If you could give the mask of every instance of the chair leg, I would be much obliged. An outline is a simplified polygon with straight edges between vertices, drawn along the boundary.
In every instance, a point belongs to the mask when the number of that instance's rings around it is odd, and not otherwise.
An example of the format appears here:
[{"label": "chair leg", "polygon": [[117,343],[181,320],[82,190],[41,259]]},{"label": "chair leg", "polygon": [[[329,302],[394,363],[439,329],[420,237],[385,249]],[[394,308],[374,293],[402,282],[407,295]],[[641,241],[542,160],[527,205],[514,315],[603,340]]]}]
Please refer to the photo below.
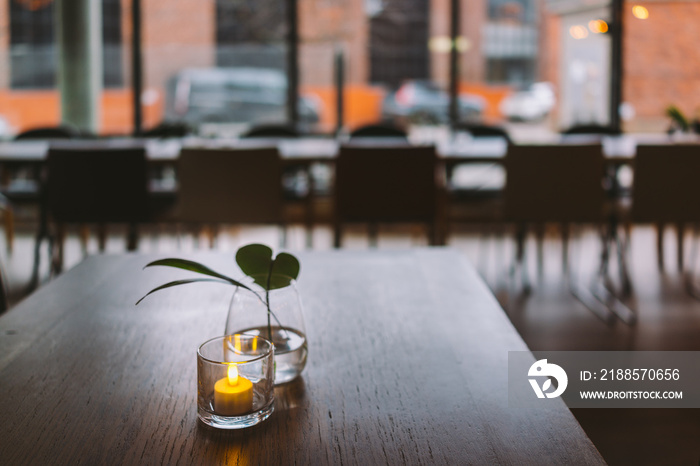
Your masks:
[{"label": "chair leg", "polygon": [[52,275],[57,275],[62,272],[64,261],[64,246],[66,234],[66,229],[65,224],[61,223],[56,226],[55,246],[51,248],[52,252],[51,257],[51,263],[50,267]]},{"label": "chair leg", "polygon": [[368,228],[369,246],[375,249],[378,245],[378,224],[375,222],[371,222],[368,224]]},{"label": "chair leg", "polygon": [[677,234],[677,263],[678,271],[681,272],[684,270],[684,243],[683,239],[684,237],[684,224],[680,222],[676,224]]},{"label": "chair leg", "polygon": [[561,224],[562,246],[562,269],[568,277],[569,265],[569,248],[570,228],[570,224]]},{"label": "chair leg", "polygon": [[530,293],[531,287],[527,271],[527,265],[525,259],[525,243],[527,231],[527,228],[525,224],[516,226],[515,242],[516,240],[516,249],[515,260],[511,268],[511,277],[514,278],[516,271],[519,267],[523,288],[526,293]]},{"label": "chair leg", "polygon": [[541,279],[544,275],[544,269],[543,271],[544,263],[544,256],[543,249],[544,245],[545,225],[540,223],[536,228],[537,257],[537,263],[538,277]]},{"label": "chair leg", "polygon": [[127,238],[127,251],[136,251],[138,248],[139,237],[138,226],[136,223],[131,223],[128,225]]},{"label": "chair leg", "polygon": [[218,225],[214,224],[209,225],[205,226],[204,233],[208,240],[209,248],[214,249],[216,245],[216,241],[218,234]]},{"label": "chair leg", "polygon": [[663,223],[656,223],[657,237],[657,255],[658,267],[659,271],[663,271],[664,267],[664,263],[663,240],[663,235],[664,227]]},{"label": "chair leg", "polygon": [[83,256],[87,256],[88,250],[88,245],[90,234],[88,225],[84,224],[80,224],[78,227],[79,231],[79,235],[81,246]]},{"label": "chair leg", "polygon": [[14,236],[14,213],[11,206],[4,211],[5,219],[5,225],[6,245],[6,249],[8,254],[12,254],[13,250]]},{"label": "chair leg", "polygon": [[107,234],[107,226],[104,222],[97,225],[98,246],[100,253],[104,253],[106,248]]},{"label": "chair leg", "polygon": [[337,248],[336,249],[341,247],[342,235],[342,227],[341,222],[335,220],[334,225],[334,248]]}]

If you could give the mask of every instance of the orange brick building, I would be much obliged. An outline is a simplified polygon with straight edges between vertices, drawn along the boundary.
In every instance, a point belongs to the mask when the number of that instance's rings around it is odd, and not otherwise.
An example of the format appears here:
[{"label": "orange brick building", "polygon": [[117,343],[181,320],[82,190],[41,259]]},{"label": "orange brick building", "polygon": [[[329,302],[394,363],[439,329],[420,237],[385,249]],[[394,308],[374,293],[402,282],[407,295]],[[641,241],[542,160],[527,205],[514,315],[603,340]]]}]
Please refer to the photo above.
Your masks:
[{"label": "orange brick building", "polygon": [[[567,41],[571,42],[568,20],[572,14],[586,8],[606,11],[607,1],[574,2],[563,0],[471,0],[462,2],[460,49],[460,91],[483,95],[487,101],[486,117],[499,119],[498,103],[514,86],[494,72],[493,60],[509,60],[494,45],[493,30],[527,33],[524,37],[535,37],[534,51],[518,52],[522,61],[534,52],[536,68],[526,80],[552,81],[559,94],[560,108],[556,116],[561,127],[568,108],[572,106],[564,92],[571,77],[567,74],[572,57],[567,55]],[[673,103],[692,116],[700,102],[693,100],[700,92],[700,65],[696,21],[700,16],[700,1],[639,0],[648,9],[649,17],[643,20],[634,17],[629,7],[625,11],[623,99],[634,106],[636,117],[624,123],[628,130],[659,130],[665,128],[664,108]],[[315,94],[323,101],[322,121],[327,128],[334,124],[335,102],[333,75],[333,54],[341,49],[345,55],[347,92],[345,122],[351,126],[377,119],[387,87],[372,82],[370,55],[371,1],[299,0],[300,82],[302,92]],[[156,125],[163,116],[166,80],[185,67],[217,66],[217,27],[221,27],[215,0],[142,0],[144,93],[144,126]],[[18,35],[17,22],[18,6],[34,12],[51,8],[51,0],[0,0],[0,63],[5,64],[0,69],[0,114],[18,130],[36,126],[57,124],[60,118],[59,101],[55,87],[49,83],[38,87],[17,85],[16,67],[19,54],[26,52],[28,46],[11,35]],[[112,29],[112,54],[106,58],[118,78],[103,91],[101,133],[128,133],[131,129],[132,114],[130,82],[131,2],[127,0],[103,0]],[[449,54],[443,45],[449,34],[450,0],[425,0],[428,4],[427,30],[429,53],[427,76],[446,87],[449,75]],[[518,15],[524,4],[538,10],[533,25],[519,24]],[[607,97],[604,89],[589,96],[597,107],[589,113],[601,112]],[[284,34],[277,32],[274,38],[283,51]],[[41,29],[41,22],[27,24],[25,30]],[[268,0],[267,4],[283,8],[283,0]],[[494,3],[498,5],[505,15],[494,17]],[[605,82],[605,64],[595,78]],[[50,47],[50,40],[45,38],[43,48]],[[284,66],[282,53],[279,65]],[[44,20],[51,17],[47,10]]]},{"label": "orange brick building", "polygon": [[[696,0],[640,0],[635,2],[626,2],[623,11],[623,101],[631,105],[634,113],[622,121],[624,130],[630,132],[663,131],[670,125],[665,113],[665,108],[672,104],[676,105],[691,118],[700,108],[700,49],[697,45],[700,41],[700,31],[697,27],[700,16],[700,2]],[[568,2],[560,1],[549,1],[543,23],[543,44],[540,56],[547,58],[543,63],[543,79],[557,83],[560,104],[558,118],[562,120],[561,112],[566,106],[566,97],[562,91],[566,84],[568,68],[576,57],[567,56],[564,49],[568,42],[584,42],[596,39],[592,33],[578,39],[572,39],[572,27],[588,25],[582,19],[588,15],[590,20],[607,14],[607,1]],[[635,15],[633,7],[644,7],[640,14]]]}]

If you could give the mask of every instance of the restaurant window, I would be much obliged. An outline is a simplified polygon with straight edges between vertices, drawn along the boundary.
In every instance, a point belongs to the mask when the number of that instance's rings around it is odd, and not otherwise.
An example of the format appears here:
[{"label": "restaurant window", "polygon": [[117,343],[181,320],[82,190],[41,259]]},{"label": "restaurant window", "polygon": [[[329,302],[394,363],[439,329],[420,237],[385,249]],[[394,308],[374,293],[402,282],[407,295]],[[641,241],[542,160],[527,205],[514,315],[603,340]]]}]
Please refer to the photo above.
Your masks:
[{"label": "restaurant window", "polygon": [[430,11],[428,0],[386,0],[377,14],[370,16],[370,35],[369,39],[370,61],[370,82],[387,85],[392,88],[398,88],[405,80],[414,79],[424,80],[429,78],[429,64],[428,41]]},{"label": "restaurant window", "polygon": [[538,50],[538,31],[536,25],[536,10],[533,0],[490,0],[488,6],[488,19],[484,27],[483,51],[486,62],[486,81],[492,83],[503,83],[522,88],[528,86],[538,78],[535,67]]},{"label": "restaurant window", "polygon": [[[364,125],[380,122],[393,123],[404,128],[412,140],[433,139],[444,135],[448,123],[449,55],[443,48],[430,46],[433,42],[442,43],[449,34],[447,27],[449,15],[448,2],[425,0],[349,0],[344,2],[327,0],[300,0],[300,60],[299,65],[301,93],[317,101],[321,109],[321,129],[331,131],[342,125],[341,131],[350,132]],[[342,66],[343,112],[339,116],[337,104],[338,66]]]},{"label": "restaurant window", "polygon": [[11,0],[9,4],[10,14],[10,78],[12,88],[50,88],[55,87],[57,63],[57,57],[54,39],[54,3],[50,1],[27,1]]},{"label": "restaurant window", "polygon": [[[10,22],[10,79],[11,87],[17,89],[50,89],[56,86],[58,62],[54,20],[55,14],[55,0],[11,0],[9,4]],[[103,77],[105,87],[118,87],[123,85],[123,73],[121,19],[121,4],[119,0],[103,0],[102,11],[103,53]]]},{"label": "restaurant window", "polygon": [[163,99],[163,106],[151,114],[153,118],[176,124],[184,124],[194,132],[209,136],[235,137],[258,125],[284,124],[287,120],[286,8],[286,0],[183,0],[177,3],[165,2],[154,4],[144,10],[143,28],[150,31],[150,40],[144,42],[144,70],[145,86]]}]

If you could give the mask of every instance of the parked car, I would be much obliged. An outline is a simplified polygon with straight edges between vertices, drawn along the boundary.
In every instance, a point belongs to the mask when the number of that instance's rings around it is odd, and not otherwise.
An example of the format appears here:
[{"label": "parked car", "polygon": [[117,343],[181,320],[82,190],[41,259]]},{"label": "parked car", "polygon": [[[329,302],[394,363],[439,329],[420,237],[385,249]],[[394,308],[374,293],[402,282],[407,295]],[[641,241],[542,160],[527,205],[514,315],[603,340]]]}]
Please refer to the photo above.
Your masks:
[{"label": "parked car", "polygon": [[[449,111],[450,99],[448,94],[435,83],[425,80],[412,80],[404,83],[394,92],[388,94],[383,103],[382,116],[383,120],[391,120],[400,123],[410,122],[417,123],[447,123],[449,119]],[[460,121],[470,121],[480,119],[485,106],[485,100],[480,96],[468,94],[461,94],[458,99],[459,115]]]},{"label": "parked car", "polygon": [[529,89],[513,93],[502,100],[499,108],[502,114],[510,120],[519,121],[537,121],[546,117],[555,105],[555,96],[553,88],[551,84],[546,82],[541,82],[532,84]]},{"label": "parked car", "polygon": [[[191,127],[197,127],[204,123],[246,123],[257,124],[278,123],[286,120],[287,82],[286,76],[282,71],[266,68],[238,67],[236,68],[193,68],[181,70],[168,81],[167,90],[165,121],[172,123],[183,123]],[[310,96],[300,96],[298,107],[300,124],[309,129],[319,121],[320,102]]]}]

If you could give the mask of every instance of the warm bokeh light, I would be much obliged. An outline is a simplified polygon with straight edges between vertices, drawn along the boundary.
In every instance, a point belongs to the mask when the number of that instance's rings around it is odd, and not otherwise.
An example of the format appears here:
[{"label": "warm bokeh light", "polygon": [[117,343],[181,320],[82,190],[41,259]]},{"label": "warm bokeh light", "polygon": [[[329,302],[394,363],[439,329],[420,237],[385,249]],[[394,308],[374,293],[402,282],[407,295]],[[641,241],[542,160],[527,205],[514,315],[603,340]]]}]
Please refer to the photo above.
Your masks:
[{"label": "warm bokeh light", "polygon": [[238,374],[237,364],[233,363],[228,365],[228,369],[227,373],[228,381],[230,385],[236,385],[238,382],[239,375]]},{"label": "warm bokeh light", "polygon": [[590,31],[597,34],[601,33],[605,33],[609,30],[608,25],[604,20],[597,19],[599,20],[592,20],[588,23],[588,27]]},{"label": "warm bokeh light", "polygon": [[[436,53],[449,53],[452,46],[452,39],[448,36],[436,36],[429,39],[429,43],[428,46],[430,51]],[[456,40],[456,48],[458,52],[465,52],[471,48],[471,42],[466,38],[460,35]]]},{"label": "warm bokeh light", "polygon": [[465,52],[471,49],[471,41],[465,37],[461,36],[459,36],[456,40],[456,47],[458,52]]},{"label": "warm bokeh light", "polygon": [[635,17],[639,19],[646,19],[649,17],[649,13],[647,9],[643,6],[640,5],[636,5],[632,7],[632,12]]},{"label": "warm bokeh light", "polygon": [[570,35],[575,39],[583,39],[587,37],[588,35],[588,31],[584,26],[580,25],[575,25],[570,28]]},{"label": "warm bokeh light", "polygon": [[429,39],[429,51],[437,53],[449,53],[451,46],[451,40],[449,36],[436,36]]}]

